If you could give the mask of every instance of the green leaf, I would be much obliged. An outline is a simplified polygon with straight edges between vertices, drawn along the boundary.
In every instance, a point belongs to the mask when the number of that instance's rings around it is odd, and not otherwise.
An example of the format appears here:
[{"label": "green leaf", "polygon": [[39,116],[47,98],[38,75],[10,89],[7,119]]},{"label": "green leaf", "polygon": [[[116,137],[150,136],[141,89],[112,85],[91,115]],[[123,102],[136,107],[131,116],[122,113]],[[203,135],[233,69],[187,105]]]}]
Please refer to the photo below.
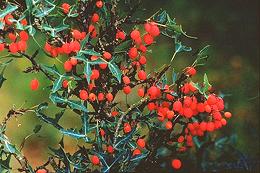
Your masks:
[{"label": "green leaf", "polygon": [[33,130],[33,131],[35,134],[39,132],[41,130],[42,126],[43,125],[36,125],[34,129]]},{"label": "green leaf", "polygon": [[84,63],[85,67],[84,68],[84,72],[86,76],[87,82],[90,83],[90,78],[92,74],[92,70],[90,66],[90,64],[88,61]]},{"label": "green leaf", "polygon": [[8,3],[6,8],[5,9],[0,11],[0,18],[4,18],[7,14],[11,13],[17,9],[18,9],[18,6],[14,5],[12,5],[9,3]]},{"label": "green leaf", "polygon": [[0,74],[0,88],[1,88],[3,84],[6,79],[7,78],[4,78],[3,74]]},{"label": "green leaf", "polygon": [[97,52],[92,49],[87,49],[89,50],[81,50],[80,49],[79,54],[83,54],[93,56],[101,56],[101,54]]},{"label": "green leaf", "polygon": [[211,86],[211,85],[208,80],[208,78],[205,72],[204,76],[203,89],[203,93],[206,93]]},{"label": "green leaf", "polygon": [[75,109],[85,112],[89,111],[87,109],[80,101],[68,100],[67,102],[70,108],[73,109]]},{"label": "green leaf", "polygon": [[85,137],[85,135],[83,134],[78,133],[75,129],[71,130],[69,130],[61,129],[60,132],[65,135],[69,136],[73,138],[80,139]]},{"label": "green leaf", "polygon": [[113,76],[114,75],[116,77],[120,84],[121,82],[122,72],[116,64],[112,62],[110,62],[109,61],[108,66]]},{"label": "green leaf", "polygon": [[60,76],[61,76],[61,75],[58,70],[56,66],[57,65],[53,65],[52,67],[47,66],[43,64],[40,64],[41,68],[47,72]]},{"label": "green leaf", "polygon": [[89,131],[89,122],[88,121],[89,117],[87,112],[84,112],[82,116],[81,117],[82,121],[82,125],[83,127],[82,128],[83,132],[85,135],[85,141],[88,141],[87,134]]},{"label": "green leaf", "polygon": [[64,76],[60,76],[57,80],[55,80],[53,85],[52,92],[54,93],[58,91],[62,86],[62,83],[65,77]]},{"label": "green leaf", "polygon": [[63,104],[67,103],[67,99],[60,97],[57,93],[53,93],[49,95],[51,96],[49,97],[51,101],[55,104],[60,103],[65,103]]},{"label": "green leaf", "polygon": [[178,41],[176,42],[175,43],[175,52],[179,53],[180,52],[186,51],[187,52],[193,50],[191,49],[193,48],[182,45],[182,43]]}]

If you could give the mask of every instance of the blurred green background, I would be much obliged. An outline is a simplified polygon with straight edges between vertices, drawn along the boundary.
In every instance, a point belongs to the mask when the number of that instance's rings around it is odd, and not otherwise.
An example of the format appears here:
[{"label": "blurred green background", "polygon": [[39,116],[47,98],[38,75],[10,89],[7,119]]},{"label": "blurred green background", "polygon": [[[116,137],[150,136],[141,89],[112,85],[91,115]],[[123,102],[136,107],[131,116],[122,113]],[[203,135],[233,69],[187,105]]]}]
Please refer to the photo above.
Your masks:
[{"label": "blurred green background", "polygon": [[[243,1],[245,0],[220,0],[216,1],[202,0],[143,0],[145,9],[142,13],[143,17],[149,17],[160,8],[164,9],[172,16],[176,18],[177,23],[182,24],[184,30],[190,35],[197,36],[199,40],[187,40],[186,43],[192,47],[195,51],[202,48],[207,45],[211,45],[209,53],[210,57],[206,66],[200,67],[196,79],[201,80],[204,73],[207,73],[210,81],[218,91],[228,95],[225,100],[228,104],[229,110],[233,113],[233,117],[229,122],[228,126],[222,129],[222,135],[236,134],[238,138],[236,146],[242,153],[251,158],[259,159],[259,62],[259,4],[257,0]],[[8,79],[0,90],[0,118],[1,120],[14,105],[17,108],[22,106],[29,107],[48,100],[48,90],[46,87],[51,84],[40,74],[25,74],[21,72],[29,65],[28,61],[23,59],[19,59],[15,62],[12,62],[6,70],[5,77]],[[56,130],[49,125],[43,124],[43,128],[40,134],[42,137],[33,137],[28,139],[25,145],[24,152],[28,157],[29,161],[35,166],[41,164],[46,160],[48,153],[48,145],[55,146],[62,136],[58,135]],[[19,146],[25,136],[31,133],[35,125],[40,123],[34,115],[30,114],[13,119],[9,126],[7,133],[11,140]],[[153,49],[153,54],[149,56],[149,66],[151,70],[156,67],[169,62],[174,50],[171,40],[161,38]],[[190,64],[195,60],[187,53],[182,53],[177,56],[174,62],[174,67],[179,70]],[[68,112],[66,118],[61,120],[65,127],[77,127],[80,121],[74,117],[72,112]],[[39,78],[41,85],[41,90],[34,92],[30,91],[29,84],[32,78]],[[71,141],[66,147],[70,152],[76,148],[77,141]],[[58,62],[44,56],[39,56],[38,59],[45,62],[47,58],[50,64]],[[44,43],[44,38],[39,37],[40,44]],[[35,47],[35,43],[31,42],[31,47]],[[53,116],[53,112],[52,109],[48,112]]]}]

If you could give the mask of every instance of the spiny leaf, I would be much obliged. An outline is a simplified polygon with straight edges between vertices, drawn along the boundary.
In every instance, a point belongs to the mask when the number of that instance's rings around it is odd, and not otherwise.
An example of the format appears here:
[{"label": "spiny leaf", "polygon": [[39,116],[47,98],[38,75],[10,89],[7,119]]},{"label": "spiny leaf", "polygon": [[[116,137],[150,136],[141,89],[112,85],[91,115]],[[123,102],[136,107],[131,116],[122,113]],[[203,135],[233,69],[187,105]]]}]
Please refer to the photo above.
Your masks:
[{"label": "spiny leaf", "polygon": [[116,64],[112,62],[110,62],[109,61],[108,66],[113,76],[114,75],[116,77],[120,84],[121,82],[122,72]]}]

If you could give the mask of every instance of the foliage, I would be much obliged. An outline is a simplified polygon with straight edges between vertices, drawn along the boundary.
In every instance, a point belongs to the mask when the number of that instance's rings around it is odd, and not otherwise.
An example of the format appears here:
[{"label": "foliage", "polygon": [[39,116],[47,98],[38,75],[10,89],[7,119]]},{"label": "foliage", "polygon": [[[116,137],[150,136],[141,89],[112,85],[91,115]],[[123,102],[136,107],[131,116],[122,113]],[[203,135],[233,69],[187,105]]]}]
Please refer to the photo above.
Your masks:
[{"label": "foliage", "polygon": [[[8,51],[8,60],[1,63],[0,88],[5,80],[3,75],[4,69],[16,58],[24,58],[31,62],[32,66],[23,71],[27,73],[42,72],[51,83],[49,100],[61,110],[54,117],[46,113],[49,103],[45,102],[27,109],[11,110],[2,124],[0,140],[1,153],[1,169],[11,171],[9,164],[12,156],[17,159],[21,166],[20,172],[35,172],[20,149],[11,143],[5,134],[7,123],[11,117],[32,112],[42,121],[56,128],[62,135],[82,141],[86,144],[91,144],[92,147],[78,146],[78,150],[74,153],[65,152],[63,137],[58,149],[50,148],[51,153],[48,161],[34,170],[52,168],[48,171],[63,172],[128,172],[139,170],[140,165],[144,164],[156,168],[160,167],[163,160],[168,163],[196,144],[199,149],[201,145],[197,139],[226,125],[226,119],[231,117],[230,112],[224,112],[224,100],[215,94],[205,73],[203,83],[194,83],[191,78],[196,74],[196,69],[199,65],[203,65],[208,56],[205,53],[207,46],[198,53],[193,64],[177,73],[172,70],[172,64],[174,59],[178,54],[191,52],[192,48],[183,44],[183,38],[197,39],[189,35],[164,11],[160,10],[147,19],[136,19],[132,16],[140,9],[140,1],[125,1],[109,0],[105,1],[83,0],[67,3],[58,1],[46,0],[27,0],[19,4],[15,1],[1,2],[0,23],[0,51]],[[160,35],[170,39],[175,47],[170,63],[147,75],[145,71],[151,46],[156,43],[155,39]],[[83,123],[79,129],[74,128],[66,129],[59,122],[64,115],[64,111],[73,110]],[[61,55],[67,58],[64,63],[64,69],[58,69],[55,65],[51,66],[38,62],[38,51],[44,51],[48,57],[58,59]],[[120,105],[117,96],[124,94],[129,95],[133,88],[137,88],[140,99],[136,104],[128,105],[127,101]],[[28,55],[27,42],[32,41],[40,46],[32,55]],[[46,38],[45,46],[41,47],[35,37],[37,33],[43,34]],[[34,79],[31,83],[31,88],[35,93],[39,86],[38,82]],[[37,125],[32,134],[38,133],[42,126]],[[172,73],[172,79],[167,79],[167,73]],[[123,8],[128,8],[127,12],[122,12]],[[168,158],[167,162],[161,158]]]}]

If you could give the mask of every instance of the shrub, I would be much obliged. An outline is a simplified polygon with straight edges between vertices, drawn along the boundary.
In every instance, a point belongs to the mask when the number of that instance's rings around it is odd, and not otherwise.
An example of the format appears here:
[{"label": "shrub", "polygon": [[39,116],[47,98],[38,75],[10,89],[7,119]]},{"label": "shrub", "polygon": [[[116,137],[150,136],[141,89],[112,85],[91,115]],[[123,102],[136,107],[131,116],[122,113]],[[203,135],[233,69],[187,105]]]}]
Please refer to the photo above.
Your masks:
[{"label": "shrub", "polygon": [[[1,1],[0,24],[0,50],[8,54],[9,60],[3,61],[1,58],[1,66],[4,70],[14,60],[19,57],[28,60],[32,64],[23,72],[28,73],[43,73],[52,84],[49,88],[49,97],[51,101],[60,111],[54,117],[45,113],[49,103],[35,103],[38,105],[29,108],[11,109],[1,125],[0,145],[1,149],[1,169],[10,170],[10,159],[15,158],[20,164],[19,172],[95,172],[132,172],[139,169],[143,165],[149,165],[151,170],[160,167],[163,162],[175,169],[180,169],[183,165],[179,156],[201,141],[204,135],[219,129],[227,124],[226,119],[231,118],[231,113],[225,111],[223,98],[215,94],[206,74],[202,82],[193,82],[192,77],[196,75],[199,66],[204,64],[208,57],[206,52],[207,46],[193,55],[195,62],[178,73],[173,70],[173,61],[180,52],[191,52],[192,48],[184,45],[181,40],[185,37],[192,39],[197,39],[186,34],[178,24],[164,11],[160,10],[147,19],[133,17],[140,8],[140,2],[136,0],[127,1],[107,0],[82,0],[70,2],[43,0],[27,0],[19,4],[15,1]],[[51,148],[51,153],[49,159],[45,164],[33,169],[27,159],[5,134],[8,121],[14,116],[26,114],[28,112],[34,112],[39,119],[57,129],[62,135],[82,141],[92,146],[79,145],[76,153],[69,153],[65,151],[63,137],[57,149]],[[158,37],[165,37],[172,40],[175,47],[170,62],[148,74],[146,64],[150,61],[151,45],[155,45]],[[80,129],[65,129],[59,122],[67,110],[72,110],[82,122]],[[55,64],[39,63],[39,52],[44,52],[47,57],[57,60],[61,56],[67,58],[63,63],[64,69],[58,68]],[[30,85],[32,92],[38,92],[39,88],[46,87],[35,78],[31,81]],[[128,101],[120,101],[119,97],[139,97],[138,102],[129,105]],[[35,42],[38,46],[34,53],[29,54],[28,42]],[[39,45],[36,34],[43,35],[46,40],[44,46]],[[1,72],[0,81],[0,87],[6,79]],[[36,126],[34,133],[38,132],[42,126]]]}]

